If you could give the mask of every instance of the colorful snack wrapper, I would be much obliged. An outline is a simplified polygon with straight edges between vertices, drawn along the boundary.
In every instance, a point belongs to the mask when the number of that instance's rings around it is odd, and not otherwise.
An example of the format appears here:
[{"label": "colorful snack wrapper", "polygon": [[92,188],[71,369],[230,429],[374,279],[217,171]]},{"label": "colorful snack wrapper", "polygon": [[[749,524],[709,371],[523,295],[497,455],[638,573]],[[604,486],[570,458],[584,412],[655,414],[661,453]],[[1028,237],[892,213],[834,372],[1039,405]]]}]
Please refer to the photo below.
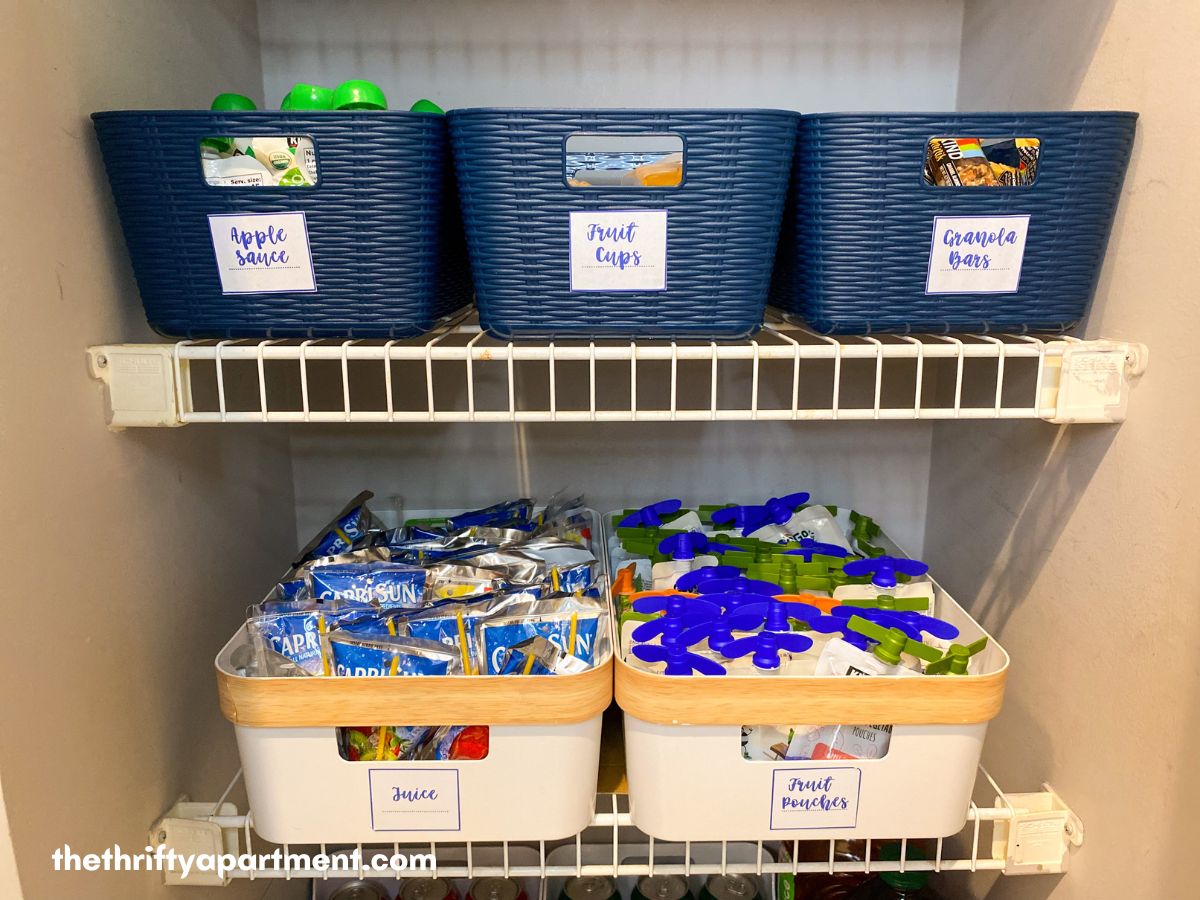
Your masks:
[{"label": "colorful snack wrapper", "polygon": [[354,549],[362,541],[368,538],[368,533],[382,527],[366,507],[366,501],[375,495],[369,491],[364,491],[351,500],[335,518],[312,539],[300,552],[294,565],[298,565],[308,560],[342,553]]},{"label": "colorful snack wrapper", "polygon": [[327,639],[334,675],[339,677],[408,676],[462,674],[462,668],[458,652],[440,643],[409,637],[395,637],[388,635],[364,636],[338,631],[328,635]]},{"label": "colorful snack wrapper", "polygon": [[321,567],[310,571],[308,577],[313,597],[322,602],[333,600],[350,600],[373,605],[386,609],[396,607],[414,609],[425,606],[426,570],[412,565],[390,562],[370,562],[366,563],[346,563]]},{"label": "colorful snack wrapper", "polygon": [[[390,761],[415,759],[418,752],[436,730],[436,726],[393,726],[387,729],[360,727],[349,727],[340,730],[343,758],[352,761]],[[383,753],[379,751],[381,738],[383,742]]]},{"label": "colorful snack wrapper", "polygon": [[997,182],[978,138],[957,137],[938,137],[930,139],[927,149],[927,171],[932,177],[932,183],[939,186],[971,186],[980,185],[995,186]]},{"label": "colorful snack wrapper", "polygon": [[578,657],[589,665],[593,663],[603,609],[599,603],[585,598],[559,597],[516,604],[503,614],[484,619],[477,625],[480,671],[490,674],[501,674],[514,646],[535,636],[542,636],[571,655]]},{"label": "colorful snack wrapper", "polygon": [[476,526],[486,526],[499,527],[513,525],[529,525],[533,507],[533,501],[527,497],[495,504],[485,508],[467,512],[447,518],[448,528],[453,531]]},{"label": "colorful snack wrapper", "polygon": [[588,663],[578,657],[569,655],[546,638],[537,635],[511,647],[499,674],[529,674],[533,675],[552,674],[575,674],[585,671],[589,668]]},{"label": "colorful snack wrapper", "polygon": [[487,755],[489,748],[489,726],[438,726],[432,735],[428,737],[418,752],[417,758],[424,760],[484,759]]}]

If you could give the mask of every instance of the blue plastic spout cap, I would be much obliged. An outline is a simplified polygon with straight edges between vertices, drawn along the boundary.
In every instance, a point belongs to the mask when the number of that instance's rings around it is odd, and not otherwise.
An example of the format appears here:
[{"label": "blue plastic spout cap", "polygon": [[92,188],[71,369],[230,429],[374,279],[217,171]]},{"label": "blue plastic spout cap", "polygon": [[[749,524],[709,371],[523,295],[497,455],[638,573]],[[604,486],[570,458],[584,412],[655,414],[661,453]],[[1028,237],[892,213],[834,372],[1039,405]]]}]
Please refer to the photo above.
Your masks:
[{"label": "blue plastic spout cap", "polygon": [[701,532],[685,532],[669,536],[659,543],[659,552],[669,556],[673,559],[683,561],[695,559],[699,555],[707,553],[721,553],[738,550],[739,548],[729,545],[709,541],[706,535]]},{"label": "blue plastic spout cap", "polygon": [[734,566],[720,565],[716,566],[707,566],[684,573],[678,577],[675,583],[675,589],[684,592],[697,592],[699,588],[704,582],[717,579],[725,579],[734,578],[740,575],[741,570]]},{"label": "blue plastic spout cap", "polygon": [[628,515],[618,523],[618,527],[659,527],[663,524],[662,516],[673,514],[682,508],[682,501],[678,499],[665,499],[644,507]]},{"label": "blue plastic spout cap", "polygon": [[759,637],[757,647],[752,656],[752,662],[755,667],[761,670],[774,670],[779,668],[779,645],[777,636],[770,632],[764,632]]},{"label": "blue plastic spout cap", "polygon": [[810,498],[810,494],[806,492],[799,492],[776,498],[772,498],[765,502],[762,508],[765,512],[767,521],[777,525],[781,525],[787,522],[795,512],[806,504]]},{"label": "blue plastic spout cap", "polygon": [[714,525],[739,528],[744,536],[748,535],[767,524],[767,513],[765,507],[754,505],[744,505],[742,506],[733,506],[712,512],[710,518]]},{"label": "blue plastic spout cap", "polygon": [[843,572],[850,577],[870,576],[873,586],[885,589],[895,588],[898,584],[897,573],[913,577],[925,574],[929,568],[927,564],[918,560],[894,557],[884,555],[868,559],[851,561],[843,565]]},{"label": "blue plastic spout cap", "polygon": [[821,555],[841,558],[845,558],[850,555],[849,551],[839,545],[819,542],[809,538],[804,538],[799,542],[800,548],[786,551],[783,555],[793,555],[802,556],[805,562],[811,562],[814,555]]}]

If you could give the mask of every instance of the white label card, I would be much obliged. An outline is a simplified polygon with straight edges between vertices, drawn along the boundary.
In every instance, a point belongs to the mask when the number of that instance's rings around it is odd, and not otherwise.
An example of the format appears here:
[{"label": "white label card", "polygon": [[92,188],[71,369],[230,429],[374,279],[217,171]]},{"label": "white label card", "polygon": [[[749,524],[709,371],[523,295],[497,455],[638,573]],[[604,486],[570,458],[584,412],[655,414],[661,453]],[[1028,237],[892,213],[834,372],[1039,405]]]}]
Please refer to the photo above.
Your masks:
[{"label": "white label card", "polygon": [[770,825],[771,830],[825,829],[830,828],[852,828],[856,825],[861,781],[861,769],[853,767],[830,767],[826,768],[799,768],[775,769],[773,773]]},{"label": "white label card", "polygon": [[304,212],[290,213],[226,214],[210,214],[208,218],[223,294],[316,292],[316,286]]},{"label": "white label card", "polygon": [[926,289],[926,295],[966,293],[1012,293],[1018,290],[1030,218],[1029,215],[978,217],[935,217]]},{"label": "white label card", "polygon": [[461,809],[459,791],[459,770],[446,768],[428,769],[399,768],[395,769],[369,769],[371,825],[373,831],[461,831]]},{"label": "white label card", "polygon": [[571,211],[570,216],[570,291],[654,291],[666,289],[667,263],[667,210],[615,210],[611,211]]}]

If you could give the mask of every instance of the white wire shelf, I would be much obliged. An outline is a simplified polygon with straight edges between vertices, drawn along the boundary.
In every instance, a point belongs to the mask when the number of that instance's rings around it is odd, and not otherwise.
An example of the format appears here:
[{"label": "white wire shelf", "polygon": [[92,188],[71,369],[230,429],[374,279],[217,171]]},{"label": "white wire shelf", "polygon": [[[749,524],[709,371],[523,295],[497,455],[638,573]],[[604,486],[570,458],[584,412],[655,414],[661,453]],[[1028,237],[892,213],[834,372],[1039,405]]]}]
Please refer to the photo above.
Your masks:
[{"label": "white wire shelf", "polygon": [[[258,879],[402,877],[414,871],[395,867],[389,862],[400,855],[431,854],[434,862],[420,874],[445,878],[510,877],[547,879],[584,875],[637,876],[650,874],[699,875],[736,873],[757,875],[902,871],[964,872],[995,871],[1010,875],[1062,873],[1068,869],[1069,851],[1083,843],[1083,824],[1047,784],[1033,794],[1009,794],[1004,791],[982,766],[980,788],[994,791],[994,807],[970,805],[963,831],[953,838],[923,839],[918,836],[897,836],[888,842],[901,841],[900,862],[871,859],[872,842],[867,840],[863,862],[836,859],[836,841],[802,841],[789,837],[774,843],[737,841],[665,843],[636,831],[627,808],[627,798],[619,794],[599,794],[591,826],[573,838],[554,842],[468,842],[290,845],[280,847],[282,864],[259,865],[259,858],[269,855],[277,845],[254,843],[253,814],[197,814],[184,819],[172,818],[177,806],[151,828],[151,844],[163,844],[183,853],[205,849],[196,829],[205,823],[214,830],[214,846],[239,857],[224,879]],[[240,778],[240,770],[216,804],[184,804],[213,813],[232,808],[223,801]],[[312,859],[321,854],[333,862],[327,866],[292,866],[288,857]],[[908,859],[908,842],[921,842],[929,858]],[[732,850],[735,845],[756,847],[752,862]],[[780,845],[785,845],[792,858],[778,862]],[[168,873],[167,883],[192,884]],[[983,834],[983,825],[991,825],[992,834]],[[389,863],[372,864],[377,855]],[[356,865],[341,864],[347,859],[358,860]]]},{"label": "white wire shelf", "polygon": [[112,426],[171,426],[192,423],[587,422],[652,421],[808,421],[1038,419],[1057,423],[1123,421],[1131,382],[1145,369],[1146,346],[1116,341],[995,334],[826,337],[789,322],[771,320],[753,338],[727,343],[683,341],[505,342],[488,337],[473,321],[453,322],[419,339],[399,341],[244,340],[98,346],[88,349],[91,373],[107,385]]}]

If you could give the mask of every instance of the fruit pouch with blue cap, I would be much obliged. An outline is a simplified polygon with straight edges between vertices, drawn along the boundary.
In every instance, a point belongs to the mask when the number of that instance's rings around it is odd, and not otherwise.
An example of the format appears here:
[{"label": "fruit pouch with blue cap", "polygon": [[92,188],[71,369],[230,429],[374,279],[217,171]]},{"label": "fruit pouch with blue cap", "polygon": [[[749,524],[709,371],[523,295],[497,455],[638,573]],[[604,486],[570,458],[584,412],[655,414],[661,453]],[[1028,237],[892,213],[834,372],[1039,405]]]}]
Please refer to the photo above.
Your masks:
[{"label": "fruit pouch with blue cap", "polygon": [[325,566],[311,570],[308,575],[312,595],[317,601],[351,600],[384,608],[398,608],[417,609],[426,605],[425,595],[427,571],[420,567],[396,562],[370,562],[366,563],[347,563]]},{"label": "fruit pouch with blue cap", "polygon": [[501,674],[512,648],[534,636],[542,636],[570,655],[580,658],[590,666],[596,657],[597,643],[602,634],[601,621],[606,611],[600,602],[585,597],[554,597],[517,604],[501,614],[486,618],[477,625],[477,640],[480,653],[480,669],[487,674]]},{"label": "fruit pouch with blue cap", "polygon": [[443,644],[411,637],[386,635],[372,636],[357,635],[343,631],[334,631],[326,637],[334,675],[340,677],[414,676],[462,674],[459,652]]},{"label": "fruit pouch with blue cap", "polygon": [[366,501],[375,495],[369,491],[364,491],[351,500],[336,517],[317,534],[299,553],[295,565],[309,560],[351,551],[366,542],[373,531],[382,531],[382,526],[367,507]]}]

